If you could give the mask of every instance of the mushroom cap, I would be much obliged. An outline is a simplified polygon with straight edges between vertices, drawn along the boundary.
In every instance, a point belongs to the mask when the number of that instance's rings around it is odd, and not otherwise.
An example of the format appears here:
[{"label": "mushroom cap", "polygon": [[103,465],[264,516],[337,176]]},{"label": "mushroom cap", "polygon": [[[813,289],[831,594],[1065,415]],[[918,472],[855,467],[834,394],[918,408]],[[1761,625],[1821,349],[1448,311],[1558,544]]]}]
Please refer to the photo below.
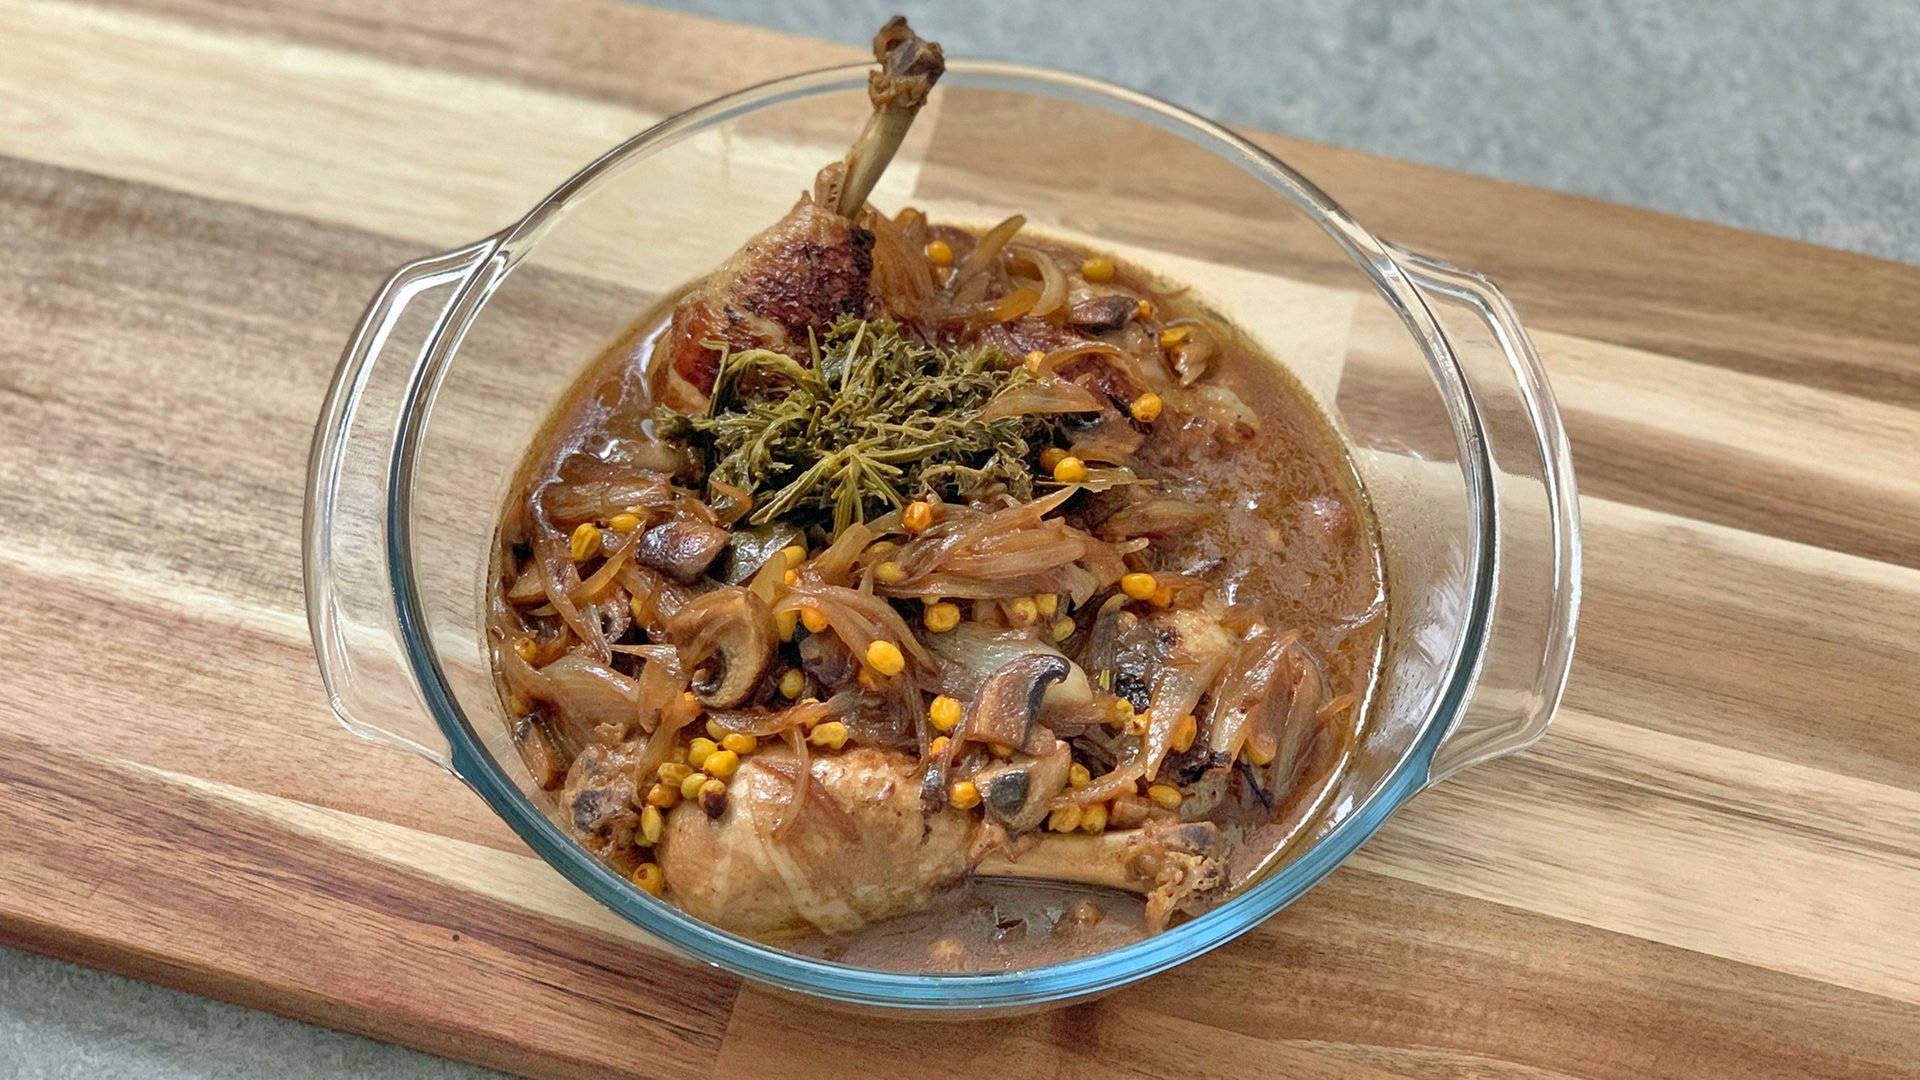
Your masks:
[{"label": "mushroom cap", "polygon": [[714,590],[687,603],[668,620],[665,636],[679,648],[683,669],[695,673],[691,689],[701,703],[711,708],[732,708],[748,700],[771,664],[775,646],[770,609],[760,597],[744,588],[729,587]]}]

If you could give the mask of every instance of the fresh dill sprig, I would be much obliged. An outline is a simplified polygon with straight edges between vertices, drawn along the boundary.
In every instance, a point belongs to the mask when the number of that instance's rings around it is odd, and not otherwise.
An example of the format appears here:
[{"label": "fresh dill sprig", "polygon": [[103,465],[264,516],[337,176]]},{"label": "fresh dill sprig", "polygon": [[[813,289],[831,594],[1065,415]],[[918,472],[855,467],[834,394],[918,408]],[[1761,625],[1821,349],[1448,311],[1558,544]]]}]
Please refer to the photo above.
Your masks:
[{"label": "fresh dill sprig", "polygon": [[1031,444],[1052,427],[1048,417],[1025,415],[980,419],[982,410],[995,395],[1032,378],[998,349],[940,349],[907,340],[894,323],[843,316],[811,340],[811,367],[765,348],[736,351],[715,344],[721,355],[713,390],[703,413],[663,415],[663,435],[682,438],[704,453],[711,500],[727,486],[748,491],[754,499],[749,523],[831,521],[835,532],[921,497],[967,499],[997,484],[1018,501],[1032,498]]}]

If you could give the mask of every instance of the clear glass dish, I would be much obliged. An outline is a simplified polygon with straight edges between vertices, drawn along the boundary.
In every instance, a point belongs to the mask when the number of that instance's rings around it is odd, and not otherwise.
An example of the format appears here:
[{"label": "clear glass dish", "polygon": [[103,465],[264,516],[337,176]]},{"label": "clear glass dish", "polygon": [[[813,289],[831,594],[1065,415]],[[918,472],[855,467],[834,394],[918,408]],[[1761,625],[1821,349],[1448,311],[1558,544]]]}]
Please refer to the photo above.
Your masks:
[{"label": "clear glass dish", "polygon": [[1413,794],[1468,765],[1520,749],[1544,733],[1570,665],[1579,589],[1578,509],[1567,445],[1542,367],[1508,303],[1485,279],[1380,241],[1290,168],[1224,128],[1159,101],[1091,79],[1017,65],[954,63],[872,199],[887,212],[915,204],[935,219],[983,226],[1018,211],[1037,230],[1122,254],[1194,289],[1292,370],[1346,438],[1379,520],[1391,602],[1386,654],[1354,762],[1290,858],[1221,908],[1130,946],[1057,965],[994,974],[916,974],[851,967],[803,957],[717,930],[641,892],[580,849],[557,824],[512,747],[489,674],[482,593],[496,513],[526,445],[585,364],[667,291],[704,273],[790,206],[820,165],[838,158],[868,112],[864,66],[802,74],[714,100],[642,132],[568,180],[518,222],[488,239],[402,267],[373,300],[337,371],[313,444],[304,532],[310,628],[334,712],[354,733],[422,755],[466,782],[544,859],[589,895],[679,952],[774,986],[854,1005],[975,1012],[1062,1005],[1158,972],[1234,938],[1282,908],[1340,864]]}]

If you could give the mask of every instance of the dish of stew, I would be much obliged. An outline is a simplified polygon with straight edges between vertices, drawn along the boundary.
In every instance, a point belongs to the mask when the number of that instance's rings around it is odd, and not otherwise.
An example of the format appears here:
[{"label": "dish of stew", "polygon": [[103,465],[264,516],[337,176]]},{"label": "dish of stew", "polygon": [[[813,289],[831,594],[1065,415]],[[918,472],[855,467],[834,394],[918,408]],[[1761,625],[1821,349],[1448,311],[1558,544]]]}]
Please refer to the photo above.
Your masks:
[{"label": "dish of stew", "polygon": [[1002,970],[1055,962],[1120,946],[1212,909],[1283,860],[1322,818],[1357,739],[1383,646],[1386,594],[1373,519],[1341,439],[1292,375],[1189,289],[1111,254],[1031,231],[1019,215],[992,224],[936,221],[910,206],[884,212],[867,199],[943,69],[941,52],[896,17],[876,37],[871,117],[843,160],[829,163],[792,209],[714,270],[635,318],[631,330],[588,365],[530,447],[501,513],[487,591],[491,659],[514,742],[555,815],[590,852],[645,891],[715,926],[811,955],[874,967],[934,971]]}]

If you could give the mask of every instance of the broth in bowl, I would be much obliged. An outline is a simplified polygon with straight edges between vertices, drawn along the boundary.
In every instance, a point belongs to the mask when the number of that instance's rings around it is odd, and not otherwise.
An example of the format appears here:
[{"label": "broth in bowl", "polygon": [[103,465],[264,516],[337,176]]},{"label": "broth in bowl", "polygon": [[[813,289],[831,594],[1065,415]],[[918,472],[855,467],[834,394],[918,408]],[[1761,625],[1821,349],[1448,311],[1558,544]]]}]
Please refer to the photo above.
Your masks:
[{"label": "broth in bowl", "polygon": [[585,372],[531,448],[501,516],[489,595],[489,633],[499,690],[524,761],[582,845],[643,889],[718,927],[862,966],[959,971],[1029,967],[1112,948],[1214,907],[1272,866],[1320,810],[1351,754],[1381,652],[1386,607],[1376,529],[1353,468],[1331,426],[1283,368],[1187,291],[1110,255],[1025,231],[1019,216],[979,228],[871,206],[866,196],[941,71],[940,53],[896,19],[875,40],[874,115],[845,160],[828,165],[790,212],[707,276],[649,313]]}]

